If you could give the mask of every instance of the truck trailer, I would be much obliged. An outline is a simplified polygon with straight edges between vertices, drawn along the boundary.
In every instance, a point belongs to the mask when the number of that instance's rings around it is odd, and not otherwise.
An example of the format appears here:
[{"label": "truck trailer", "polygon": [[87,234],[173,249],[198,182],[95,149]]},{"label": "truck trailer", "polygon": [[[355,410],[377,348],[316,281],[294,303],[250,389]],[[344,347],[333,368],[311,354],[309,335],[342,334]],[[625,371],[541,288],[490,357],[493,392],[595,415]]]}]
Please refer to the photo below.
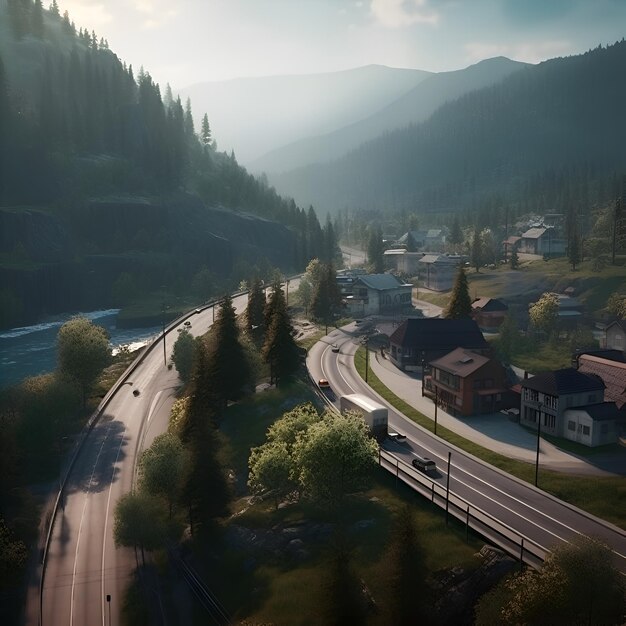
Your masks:
[{"label": "truck trailer", "polygon": [[385,437],[387,435],[388,417],[388,409],[382,405],[362,394],[348,394],[340,397],[340,409],[342,414],[351,411],[361,414],[365,422],[368,426],[372,434],[377,438]]}]

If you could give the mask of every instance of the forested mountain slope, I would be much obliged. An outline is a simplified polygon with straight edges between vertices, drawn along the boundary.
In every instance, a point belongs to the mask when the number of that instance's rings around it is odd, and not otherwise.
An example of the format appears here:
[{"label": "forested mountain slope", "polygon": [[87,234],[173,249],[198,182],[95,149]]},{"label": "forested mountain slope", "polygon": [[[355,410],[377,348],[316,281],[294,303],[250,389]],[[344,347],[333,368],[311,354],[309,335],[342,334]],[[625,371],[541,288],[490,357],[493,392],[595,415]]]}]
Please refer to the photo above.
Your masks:
[{"label": "forested mountain slope", "polygon": [[302,138],[333,131],[355,121],[369,116],[412,89],[431,74],[424,71],[371,65],[343,71],[319,74],[259,77],[200,83],[181,90],[182,97],[190,97],[199,111],[206,111],[219,138],[220,147],[229,150],[234,149],[238,159],[247,164],[269,151]]},{"label": "forested mountain slope", "polygon": [[[189,100],[184,105],[167,90],[163,94],[148,72],[127,67],[109,48],[107,41],[81,28],[77,31],[68,14],[60,16],[54,2],[50,10],[43,9],[40,0],[0,0],[0,223],[2,227],[0,257],[0,294],[4,305],[0,325],[8,325],[35,319],[38,315],[79,308],[116,305],[114,283],[129,276],[140,294],[154,289],[185,290],[194,274],[207,267],[224,288],[228,279],[237,283],[257,259],[290,271],[304,266],[310,257],[318,255],[320,227],[314,212],[300,209],[240,167],[234,156],[216,151],[207,117],[197,133]],[[250,220],[257,220],[257,226],[249,228]]]},{"label": "forested mountain slope", "polygon": [[453,100],[468,92],[494,84],[527,65],[502,57],[485,60],[461,70],[432,74],[422,81],[410,91],[365,119],[352,119],[350,124],[330,133],[313,137],[308,137],[270,152],[249,164],[254,171],[281,172],[314,163],[328,161],[342,156],[360,145],[385,133],[415,123],[422,122],[447,101]]},{"label": "forested mountain slope", "polygon": [[626,170],[626,118],[623,105],[626,95],[626,42],[622,41],[613,45],[598,48],[582,55],[556,59],[522,69],[496,85],[471,93],[443,106],[425,122],[392,132],[365,144],[344,157],[331,163],[300,168],[273,178],[279,190],[303,202],[314,202],[316,207],[334,210],[345,207],[356,207],[380,209],[455,210],[479,205],[485,198],[496,195],[503,201],[524,206],[530,210],[559,210],[573,202],[587,203],[612,197],[614,180]]}]

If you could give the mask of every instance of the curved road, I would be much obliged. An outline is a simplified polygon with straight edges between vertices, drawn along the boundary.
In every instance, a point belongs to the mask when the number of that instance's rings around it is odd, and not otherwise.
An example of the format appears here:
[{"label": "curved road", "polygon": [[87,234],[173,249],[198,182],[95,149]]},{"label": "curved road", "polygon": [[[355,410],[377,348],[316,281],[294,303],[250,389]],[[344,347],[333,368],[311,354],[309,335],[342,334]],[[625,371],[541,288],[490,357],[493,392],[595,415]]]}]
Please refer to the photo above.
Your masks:
[{"label": "curved road", "polygon": [[[66,484],[52,530],[46,563],[42,599],[42,625],[47,626],[112,626],[120,623],[120,612],[125,589],[136,566],[134,552],[129,549],[118,549],[114,546],[112,523],[115,504],[120,497],[131,490],[136,462],[142,449],[149,446],[154,437],[166,430],[171,406],[180,383],[175,368],[168,370],[164,363],[163,338],[145,352],[141,362],[112,396],[99,419],[84,441]],[[209,307],[187,317],[192,324],[190,331],[195,336],[204,334],[212,324],[213,308]],[[183,317],[178,323],[169,327],[166,333],[166,349],[168,363]],[[39,613],[33,597],[28,608],[28,624],[37,624]],[[234,297],[233,302],[238,314],[245,310],[248,298],[245,294]],[[160,605],[155,591],[155,607]],[[138,397],[132,394],[139,389]]]},{"label": "curved road", "polygon": [[[400,443],[387,439],[383,444],[383,465],[415,488],[430,496],[434,493],[435,500],[440,503],[444,502],[447,473],[448,452],[451,452],[450,486],[451,502],[458,504],[457,512],[462,511],[464,521],[467,504],[475,527],[519,557],[519,542],[524,536],[525,558],[535,564],[560,542],[568,541],[578,534],[596,536],[607,542],[614,552],[615,565],[626,575],[626,533],[620,529],[594,517],[492,467],[439,439],[398,412],[380,397],[361,379],[354,365],[354,357],[362,330],[353,324],[332,332],[309,350],[307,365],[313,379],[328,378],[334,393],[332,399],[337,403],[339,396],[351,393],[364,393],[389,407],[389,428],[407,434],[407,441]],[[416,454],[435,459],[439,473],[432,481],[413,469],[409,463]],[[485,514],[490,515],[489,524],[499,530],[495,534],[484,527]],[[339,353],[333,353],[330,346],[334,343],[340,347]],[[507,525],[502,526],[492,519]]]}]

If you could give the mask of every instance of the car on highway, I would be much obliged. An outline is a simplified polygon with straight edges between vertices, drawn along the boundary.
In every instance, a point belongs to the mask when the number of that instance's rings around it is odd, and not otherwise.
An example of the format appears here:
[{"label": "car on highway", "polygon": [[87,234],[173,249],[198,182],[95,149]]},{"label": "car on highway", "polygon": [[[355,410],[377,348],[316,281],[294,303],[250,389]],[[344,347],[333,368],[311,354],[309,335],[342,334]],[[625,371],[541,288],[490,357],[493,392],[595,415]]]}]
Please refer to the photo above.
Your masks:
[{"label": "car on highway", "polygon": [[436,473],[437,470],[435,461],[426,457],[417,457],[412,460],[413,467],[426,474],[432,473]]},{"label": "car on highway", "polygon": [[394,432],[389,432],[388,435],[389,438],[396,441],[405,441],[406,439],[406,435],[400,433]]},{"label": "car on highway", "polygon": [[184,326],[188,328],[192,327],[191,326],[191,322],[188,320],[184,322]]},{"label": "car on highway", "polygon": [[332,344],[331,349],[333,353],[338,353],[339,351],[339,346],[336,344]]},{"label": "car on highway", "polygon": [[319,378],[318,384],[319,388],[323,390],[324,389],[330,389],[330,385],[328,380],[323,378],[321,378],[320,380]]}]

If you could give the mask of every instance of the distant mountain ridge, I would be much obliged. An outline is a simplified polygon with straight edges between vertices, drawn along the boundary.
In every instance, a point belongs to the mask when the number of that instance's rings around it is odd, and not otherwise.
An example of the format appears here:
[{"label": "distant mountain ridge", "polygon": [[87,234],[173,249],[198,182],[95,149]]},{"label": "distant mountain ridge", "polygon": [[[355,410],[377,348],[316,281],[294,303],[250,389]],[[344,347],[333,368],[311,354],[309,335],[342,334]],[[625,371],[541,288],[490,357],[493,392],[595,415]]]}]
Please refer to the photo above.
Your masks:
[{"label": "distant mountain ridge", "polygon": [[229,151],[233,148],[239,161],[245,164],[272,150],[305,137],[331,132],[348,124],[371,115],[411,90],[432,73],[420,70],[392,68],[378,65],[368,66],[332,73],[235,79],[230,81],[204,82],[179,90],[182,99],[191,98],[198,118],[206,112],[221,149]]},{"label": "distant mountain ridge", "polygon": [[431,74],[412,89],[365,119],[357,120],[335,131],[320,136],[308,137],[274,150],[251,162],[248,166],[254,171],[263,171],[269,174],[277,173],[318,162],[325,162],[340,157],[365,142],[383,134],[413,123],[421,123],[447,101],[453,100],[468,92],[494,84],[527,65],[504,57],[497,57],[485,60],[461,70]]},{"label": "distant mountain ridge", "polygon": [[335,211],[341,207],[379,210],[441,211],[474,207],[486,198],[497,197],[499,202],[515,203],[530,210],[566,210],[574,201],[583,203],[604,202],[614,196],[614,179],[626,171],[626,120],[622,104],[626,98],[626,42],[622,41],[611,46],[598,48],[581,55],[555,59],[524,68],[495,85],[465,95],[440,107],[427,121],[388,133],[329,163],[307,166],[270,178],[277,189],[304,204],[312,203],[317,209]]}]

